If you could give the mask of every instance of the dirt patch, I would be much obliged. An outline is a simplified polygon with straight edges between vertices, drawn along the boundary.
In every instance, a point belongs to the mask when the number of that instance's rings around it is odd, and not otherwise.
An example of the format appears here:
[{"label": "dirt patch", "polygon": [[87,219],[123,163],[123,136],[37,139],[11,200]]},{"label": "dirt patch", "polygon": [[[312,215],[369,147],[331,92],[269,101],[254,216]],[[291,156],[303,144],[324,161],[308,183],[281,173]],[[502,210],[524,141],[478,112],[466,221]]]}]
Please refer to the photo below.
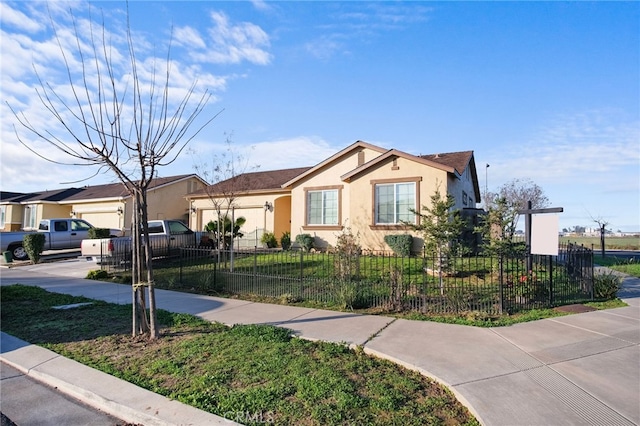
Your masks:
[{"label": "dirt patch", "polygon": [[554,308],[554,310],[561,312],[574,313],[581,313],[595,311],[598,309],[580,304],[573,304],[571,305],[567,305]]}]

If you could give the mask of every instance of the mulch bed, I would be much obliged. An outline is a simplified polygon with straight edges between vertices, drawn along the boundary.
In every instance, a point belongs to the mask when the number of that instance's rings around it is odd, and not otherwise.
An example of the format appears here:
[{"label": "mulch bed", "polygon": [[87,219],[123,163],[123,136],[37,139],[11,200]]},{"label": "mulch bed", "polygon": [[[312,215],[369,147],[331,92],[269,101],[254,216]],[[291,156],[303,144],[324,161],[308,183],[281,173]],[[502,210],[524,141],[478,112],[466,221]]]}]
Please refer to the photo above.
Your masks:
[{"label": "mulch bed", "polygon": [[595,311],[598,309],[580,304],[573,304],[571,305],[560,306],[553,309],[560,312],[575,313],[581,313]]}]

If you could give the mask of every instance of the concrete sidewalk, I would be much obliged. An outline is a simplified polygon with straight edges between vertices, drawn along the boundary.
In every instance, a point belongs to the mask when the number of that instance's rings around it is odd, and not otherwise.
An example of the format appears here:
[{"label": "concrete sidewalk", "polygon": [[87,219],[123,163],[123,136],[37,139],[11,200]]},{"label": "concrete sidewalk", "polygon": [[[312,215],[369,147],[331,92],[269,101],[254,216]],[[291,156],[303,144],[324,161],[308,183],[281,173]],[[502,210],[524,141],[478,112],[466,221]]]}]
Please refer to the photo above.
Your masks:
[{"label": "concrete sidewalk", "polygon": [[[622,308],[585,313],[497,328],[482,328],[396,319],[390,317],[354,314],[323,310],[257,303],[161,290],[156,291],[158,307],[170,311],[188,313],[227,324],[267,323],[288,328],[300,337],[362,346],[366,352],[388,359],[420,372],[444,384],[486,425],[558,425],[567,424],[640,425],[640,279],[626,278],[620,294],[630,306]],[[72,260],[0,270],[0,285],[18,283],[39,286],[48,290],[124,304],[131,303],[130,288],[126,286],[85,280],[86,272],[97,267],[91,261]],[[13,349],[4,342],[11,339],[3,335],[1,357],[30,370],[41,363],[31,360],[31,352],[38,352],[34,345]],[[215,424],[209,421],[181,419],[179,414],[150,424]],[[96,379],[76,385],[70,372],[67,378],[71,386],[82,387],[108,379]],[[110,401],[117,395],[105,395],[103,400]],[[55,375],[58,370],[50,367],[47,374]],[[126,390],[133,385],[117,385]],[[70,366],[71,371],[82,366]]]}]

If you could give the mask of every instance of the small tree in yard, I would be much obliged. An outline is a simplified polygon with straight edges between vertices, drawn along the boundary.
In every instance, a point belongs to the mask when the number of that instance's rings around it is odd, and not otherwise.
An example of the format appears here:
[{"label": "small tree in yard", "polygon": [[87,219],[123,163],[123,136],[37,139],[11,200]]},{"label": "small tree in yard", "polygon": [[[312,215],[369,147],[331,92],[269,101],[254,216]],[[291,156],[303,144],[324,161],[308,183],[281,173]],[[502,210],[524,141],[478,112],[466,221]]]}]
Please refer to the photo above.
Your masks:
[{"label": "small tree in yard", "polygon": [[[97,174],[108,170],[122,183],[125,190],[134,200],[132,227],[133,248],[132,259],[133,319],[132,331],[134,335],[145,334],[153,340],[160,335],[157,325],[153,270],[151,260],[147,208],[147,192],[160,167],[173,163],[189,141],[214,119],[215,115],[201,124],[194,131],[189,130],[210,99],[210,94],[206,89],[197,94],[195,81],[187,88],[176,87],[174,82],[182,80],[172,77],[172,63],[169,50],[165,60],[139,61],[136,55],[134,39],[127,16],[124,52],[120,52],[115,44],[118,40],[90,19],[79,24],[73,15],[72,48],[67,45],[66,31],[59,35],[52,17],[53,42],[57,43],[67,82],[44,82],[36,69],[36,74],[39,84],[35,89],[44,107],[59,125],[55,127],[29,118],[25,112],[18,113],[10,107],[18,122],[38,140],[43,141],[68,157],[70,162],[57,162],[63,164],[97,167]],[[28,149],[45,160],[56,163],[50,152],[39,151],[21,137],[16,129],[16,137]],[[177,99],[172,96],[172,88],[183,94]],[[148,289],[148,308],[144,289]]]},{"label": "small tree in yard", "polygon": [[189,150],[194,160],[194,170],[207,181],[214,184],[205,186],[203,190],[217,214],[216,227],[210,230],[215,232],[218,240],[216,245],[220,247],[228,245],[222,239],[226,235],[225,226],[230,226],[229,216],[239,193],[245,190],[247,186],[251,185],[251,175],[246,173],[247,169],[255,171],[259,166],[248,167],[248,161],[233,147],[231,135],[227,135],[226,142],[227,148],[222,154],[213,156],[211,164],[202,161],[202,156],[193,150]]},{"label": "small tree in yard", "polygon": [[518,213],[509,202],[506,198],[502,198],[498,197],[492,201],[485,216],[483,216],[481,225],[476,228],[476,232],[480,233],[483,237],[482,247],[485,254],[501,257],[518,253],[525,249],[522,245],[515,242],[514,237],[516,229],[516,222],[515,217]]},{"label": "small tree in yard", "polygon": [[444,289],[443,274],[448,268],[449,259],[452,254],[459,246],[461,237],[466,225],[457,212],[452,209],[455,204],[455,199],[449,194],[443,197],[438,187],[435,193],[431,197],[431,206],[422,206],[422,213],[411,208],[411,212],[417,214],[420,218],[419,224],[415,224],[407,222],[405,224],[422,233],[425,244],[425,249],[435,255],[436,265],[439,278],[441,294],[444,294]]}]

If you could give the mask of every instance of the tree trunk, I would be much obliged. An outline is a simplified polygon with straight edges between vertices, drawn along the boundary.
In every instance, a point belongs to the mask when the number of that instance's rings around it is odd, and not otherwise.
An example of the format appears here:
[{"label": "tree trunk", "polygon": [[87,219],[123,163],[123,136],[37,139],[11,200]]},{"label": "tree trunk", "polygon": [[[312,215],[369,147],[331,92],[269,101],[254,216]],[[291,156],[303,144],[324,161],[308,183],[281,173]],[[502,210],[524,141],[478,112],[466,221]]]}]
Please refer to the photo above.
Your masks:
[{"label": "tree trunk", "polygon": [[[143,208],[141,211],[142,226],[145,250],[146,282],[148,288],[149,302],[149,338],[152,340],[158,339],[159,335],[157,324],[157,319],[155,293],[154,278],[152,262],[152,249],[150,241],[148,225],[148,218],[147,209]],[[143,205],[146,206],[146,190],[141,195]]]}]

